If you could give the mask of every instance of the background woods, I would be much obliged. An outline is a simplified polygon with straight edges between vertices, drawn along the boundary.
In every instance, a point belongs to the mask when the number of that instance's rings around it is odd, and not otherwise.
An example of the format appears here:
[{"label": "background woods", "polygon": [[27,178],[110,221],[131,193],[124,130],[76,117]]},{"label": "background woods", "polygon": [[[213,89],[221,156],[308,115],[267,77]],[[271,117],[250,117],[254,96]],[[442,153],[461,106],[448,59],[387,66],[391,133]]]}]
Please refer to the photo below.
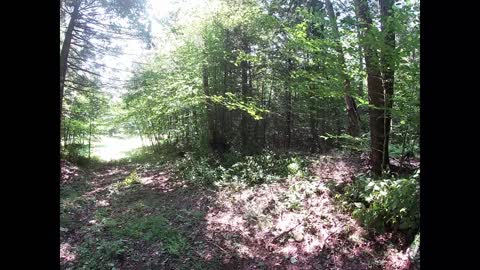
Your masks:
[{"label": "background woods", "polygon": [[[215,187],[217,199],[252,190],[255,199],[270,198],[270,209],[278,209],[281,201],[287,205],[278,212],[302,213],[305,222],[292,229],[275,226],[275,215],[262,213],[252,218],[246,208],[243,218],[267,230],[280,230],[273,236],[257,236],[273,245],[289,245],[278,240],[289,234],[299,243],[320,236],[312,231],[309,237],[310,224],[319,224],[322,216],[316,206],[315,195],[332,202],[327,208],[337,209],[332,220],[340,221],[344,214],[357,221],[369,231],[395,233],[389,239],[400,252],[415,262],[419,239],[419,124],[420,62],[419,1],[369,0],[215,0],[172,2],[173,8],[161,18],[155,17],[152,2],[139,0],[115,1],[61,0],[60,86],[62,158],[86,168],[86,172],[93,173],[103,167],[127,172],[125,181],[114,184],[119,195],[131,185],[178,178],[195,187]],[[162,242],[168,256],[188,252],[191,239],[169,227],[166,214],[161,218],[150,220],[151,216],[143,216],[139,224],[125,224],[116,236],[135,238],[135,231],[149,230],[151,224],[169,232],[167,238],[143,239]],[[112,140],[122,141],[125,137],[137,139],[139,148],[120,160],[103,163],[97,153]],[[106,59],[134,53],[121,45],[135,39],[149,53],[133,59],[125,76],[121,67],[109,65]],[[385,259],[375,267],[345,259],[344,269],[377,269],[406,269],[385,261],[386,245],[380,244],[382,252],[374,254]],[[297,254],[288,264],[313,265],[312,258]],[[146,167],[160,164],[162,172],[151,177]],[[236,270],[249,263],[230,258]],[[333,259],[314,257],[328,268]],[[271,198],[263,193],[264,184],[273,189]],[[65,209],[75,204],[71,198],[62,200]],[[341,238],[331,226],[331,242]],[[266,256],[265,265],[279,263],[272,257]],[[143,189],[142,200],[156,196]],[[111,216],[103,226],[110,227],[117,216]],[[353,248],[355,239],[338,247]],[[90,175],[91,183],[100,183],[98,179]],[[111,259],[117,267],[121,260]],[[183,195],[192,199],[199,194]]]}]

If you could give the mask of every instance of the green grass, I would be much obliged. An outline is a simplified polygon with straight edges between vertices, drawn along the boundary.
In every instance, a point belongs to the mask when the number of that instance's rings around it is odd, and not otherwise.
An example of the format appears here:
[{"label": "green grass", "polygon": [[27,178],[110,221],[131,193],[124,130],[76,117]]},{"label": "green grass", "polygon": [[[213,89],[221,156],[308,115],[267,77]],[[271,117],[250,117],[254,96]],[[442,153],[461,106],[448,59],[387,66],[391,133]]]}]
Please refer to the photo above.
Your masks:
[{"label": "green grass", "polygon": [[75,225],[75,214],[80,211],[89,202],[88,198],[82,197],[83,194],[89,189],[89,185],[86,181],[80,180],[81,181],[71,183],[71,184],[61,187],[60,194],[60,226],[64,228],[70,228]]},{"label": "green grass", "polygon": [[125,238],[125,237],[137,240],[143,240],[149,243],[160,241],[162,242],[166,251],[173,255],[180,255],[188,247],[186,238],[177,230],[171,227],[167,219],[160,215],[153,215],[151,216],[146,216],[135,218],[126,218],[121,222],[113,222],[109,224],[110,226],[109,231],[116,237],[121,238]]},{"label": "green grass", "polygon": [[82,179],[78,181],[76,181],[68,185],[62,186],[60,190],[60,196],[61,200],[73,200],[77,199],[84,194],[88,190],[89,186],[87,182]]},{"label": "green grass", "polygon": [[114,240],[95,238],[86,238],[84,242],[79,246],[77,250],[78,256],[78,269],[92,269],[107,270],[115,269],[117,259],[128,251],[128,243],[120,239]]}]

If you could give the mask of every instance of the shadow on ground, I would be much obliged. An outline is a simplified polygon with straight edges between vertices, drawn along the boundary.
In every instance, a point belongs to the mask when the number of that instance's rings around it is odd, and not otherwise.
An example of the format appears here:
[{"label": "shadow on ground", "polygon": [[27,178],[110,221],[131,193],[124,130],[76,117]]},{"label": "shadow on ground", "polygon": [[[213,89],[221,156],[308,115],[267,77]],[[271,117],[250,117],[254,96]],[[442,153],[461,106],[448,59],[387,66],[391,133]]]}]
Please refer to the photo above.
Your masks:
[{"label": "shadow on ground", "polygon": [[[333,203],[332,195],[324,181],[347,181],[359,167],[356,163],[345,159],[320,159],[313,163],[311,170],[317,177],[312,180],[288,179],[274,184],[245,187],[230,185],[215,190],[194,186],[175,178],[168,167],[147,168],[136,165],[106,165],[87,172],[79,172],[76,177],[62,185],[61,200],[61,269],[160,269],[389,269],[403,269],[405,243],[389,234],[373,235],[366,232],[349,215],[339,212]],[[124,185],[125,179],[136,171],[139,183]]]}]

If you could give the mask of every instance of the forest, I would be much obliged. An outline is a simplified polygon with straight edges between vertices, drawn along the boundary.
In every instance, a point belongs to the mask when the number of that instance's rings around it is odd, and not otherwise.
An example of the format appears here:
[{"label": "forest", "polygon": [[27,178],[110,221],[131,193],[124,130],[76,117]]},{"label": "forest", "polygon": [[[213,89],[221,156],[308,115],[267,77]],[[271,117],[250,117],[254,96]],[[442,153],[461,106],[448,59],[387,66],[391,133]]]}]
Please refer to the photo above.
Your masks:
[{"label": "forest", "polygon": [[420,267],[420,1],[370,0],[62,0],[60,7],[60,100],[61,104],[60,252],[60,269],[416,269]]}]

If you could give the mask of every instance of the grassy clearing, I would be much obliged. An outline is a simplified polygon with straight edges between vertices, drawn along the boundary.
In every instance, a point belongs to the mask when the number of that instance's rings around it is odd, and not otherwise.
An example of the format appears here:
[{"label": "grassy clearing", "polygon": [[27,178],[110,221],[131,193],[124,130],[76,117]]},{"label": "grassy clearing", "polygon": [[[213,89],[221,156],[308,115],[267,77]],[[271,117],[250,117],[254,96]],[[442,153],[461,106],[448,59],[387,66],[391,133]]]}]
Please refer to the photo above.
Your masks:
[{"label": "grassy clearing", "polygon": [[117,137],[103,136],[94,143],[94,147],[92,148],[94,156],[98,156],[102,161],[107,161],[118,160],[127,157],[129,152],[135,149],[137,149],[143,146],[143,144],[140,137]]}]

